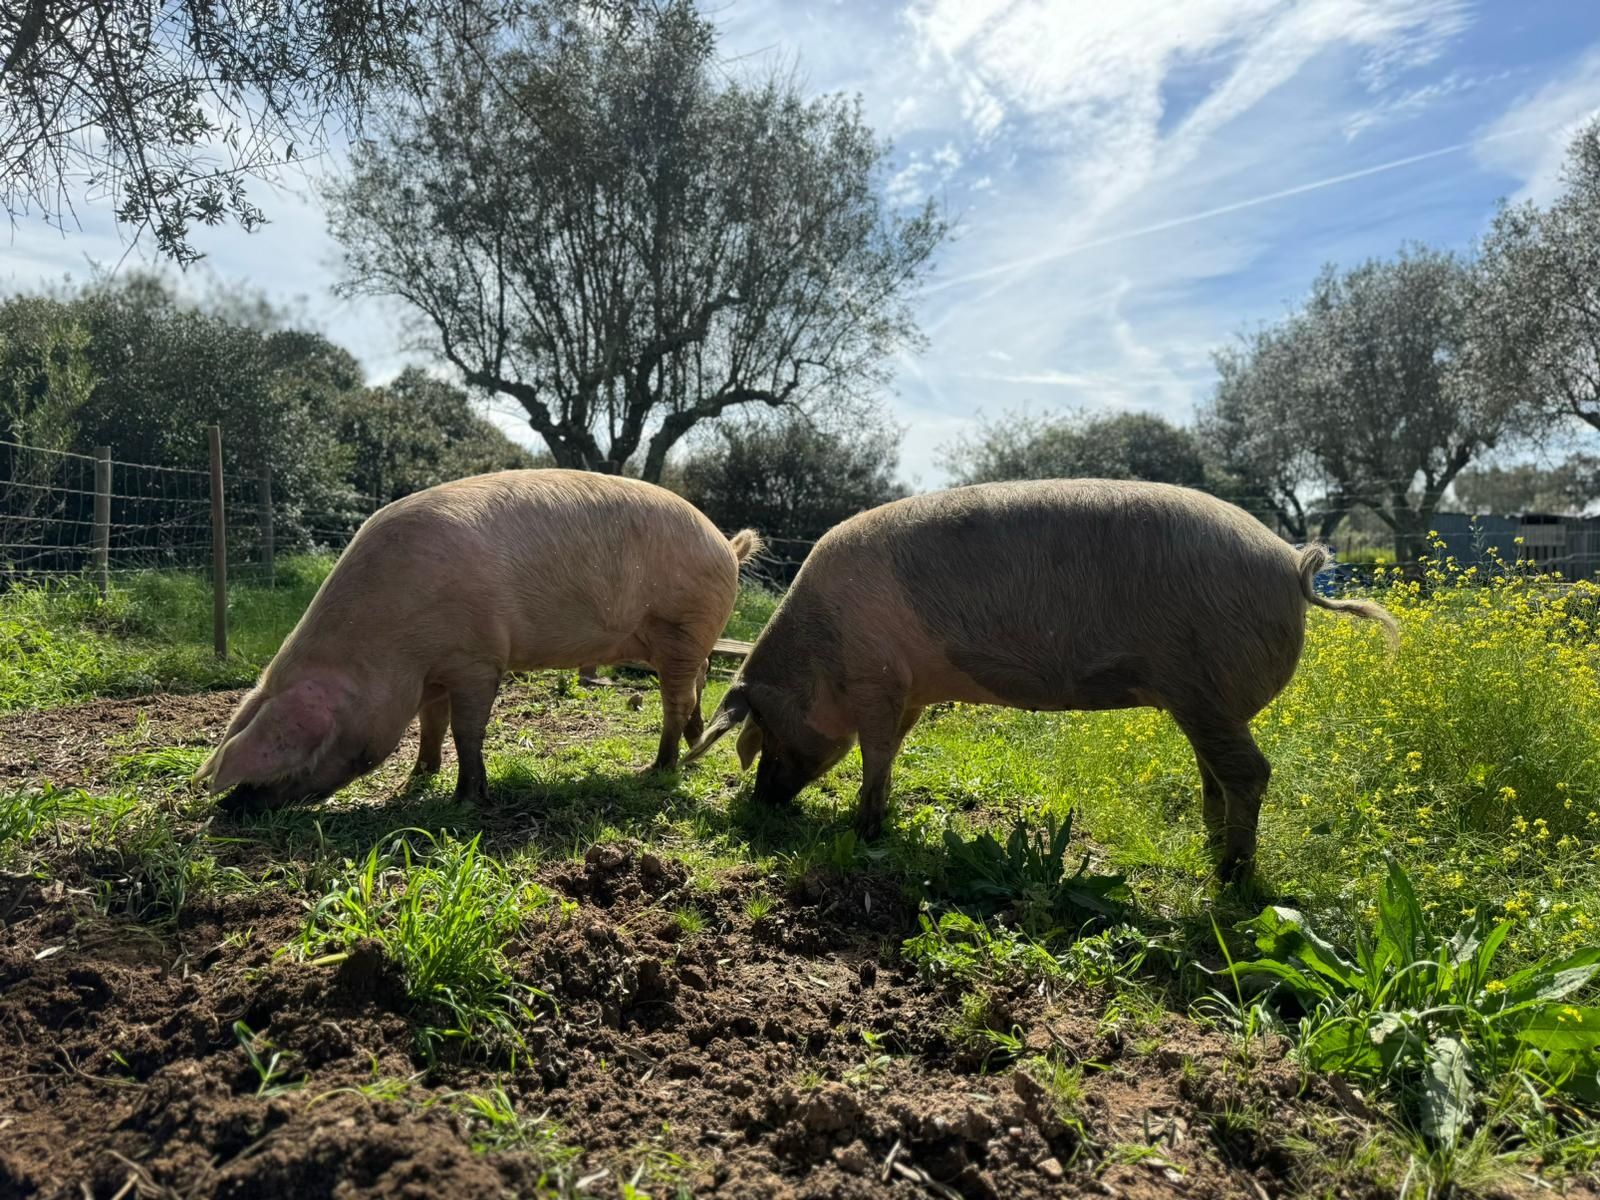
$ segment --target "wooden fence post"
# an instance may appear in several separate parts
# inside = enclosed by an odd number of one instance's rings
[[[227,591],[226,568],[226,531],[220,426],[213,424],[208,427],[210,456],[211,510],[213,565],[213,618],[214,648],[217,659],[225,659],[227,655]]]
[[[275,553],[272,496],[272,467],[266,463],[260,470],[260,532],[262,560],[265,572],[266,583],[269,588],[275,586]]]
[[[111,450],[110,446],[98,446],[95,453],[95,485],[93,534],[94,538],[94,563],[97,586],[102,600],[107,596],[109,585],[109,549],[111,482],[112,475]]]

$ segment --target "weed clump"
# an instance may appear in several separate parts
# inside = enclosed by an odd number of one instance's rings
[[[532,881],[517,881],[502,863],[480,852],[478,836],[465,843],[449,836],[408,829],[392,839],[387,849],[373,848],[361,864],[347,863],[347,871],[313,907],[301,937],[301,951],[315,961],[330,964],[342,961],[357,943],[375,943],[400,969],[416,1019],[419,1048],[431,1060],[444,1043],[482,1052],[504,1051],[514,1060],[526,1046],[525,1030],[539,1019],[538,1006],[549,999],[537,989],[513,979],[504,949],[528,916],[553,905],[550,895]]]

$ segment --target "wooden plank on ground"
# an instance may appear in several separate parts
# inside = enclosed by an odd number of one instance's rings
[[[712,650],[713,655],[723,655],[742,659],[747,657],[753,647],[753,643],[732,639],[718,639]]]

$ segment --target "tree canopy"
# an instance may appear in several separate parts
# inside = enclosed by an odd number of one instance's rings
[[[1514,396],[1539,409],[1546,418],[1574,417],[1600,430],[1600,122],[1599,118],[1581,129],[1570,145],[1562,177],[1563,189],[1546,208],[1530,203],[1502,207],[1484,244],[1471,309],[1474,364],[1488,386]]]
[[[1200,424],[1219,459],[1299,536],[1327,536],[1341,515],[1357,504],[1373,512],[1393,533],[1398,559],[1413,558],[1445,492],[1464,468],[1485,451],[1529,429],[1525,408],[1512,393],[1491,386],[1470,366],[1468,350],[1469,266],[1451,253],[1415,246],[1390,259],[1372,259],[1346,271],[1325,267],[1304,303],[1283,321],[1220,355],[1218,391],[1202,410]]]
[[[906,495],[908,490],[896,480],[900,431],[879,421],[854,422],[849,429],[827,429],[799,415],[785,415],[773,420],[722,422],[687,455],[672,482],[676,489],[726,531],[752,526],[775,543],[776,558],[802,560],[809,546],[835,525],[857,513]]]
[[[313,537],[338,540],[381,503],[448,479],[503,467],[533,465],[534,458],[474,411],[466,393],[412,368],[384,387],[368,388],[355,357],[319,333],[288,325],[284,315],[252,294],[227,293],[202,306],[183,299],[159,276],[134,275],[53,297],[15,296],[0,300],[0,441],[86,454],[99,444],[111,446],[117,460],[201,471],[207,462],[206,425],[222,425],[225,477],[250,489],[264,467],[272,467],[277,536],[286,546]],[[57,457],[19,451],[0,456],[0,516],[32,519],[61,462]],[[160,504],[204,490],[182,475],[142,478],[132,492],[148,487]],[[125,519],[137,523],[145,518],[129,506]]]
[[[401,298],[414,313],[422,342],[458,368],[468,385],[515,399],[559,465],[660,478],[670,451],[698,424],[747,407],[807,409],[828,399],[860,397],[883,384],[890,355],[919,341],[909,301],[946,229],[931,203],[907,217],[888,211],[879,193],[888,153],[862,120],[858,102],[835,95],[806,100],[792,80],[736,81],[717,62],[714,29],[684,0],[672,0],[624,22],[598,18],[515,38],[486,57],[436,60],[436,84],[426,101],[390,111],[355,152],[352,173],[327,192],[332,229],[343,248],[348,291]]]
[[[1590,454],[1575,454],[1550,466],[1531,463],[1465,469],[1455,480],[1454,491],[1459,507],[1466,512],[1503,515],[1527,512],[1556,513],[1580,513],[1600,495],[1600,457]]]
[[[17,0],[0,6],[0,197],[13,220],[33,212],[60,226],[71,220],[75,198],[109,196],[118,220],[135,235],[148,231],[160,253],[184,264],[199,256],[190,238],[194,226],[233,221],[250,230],[266,219],[246,190],[251,180],[272,180],[286,167],[320,151],[332,128],[357,129],[373,102],[389,94],[420,95],[432,84],[425,63],[443,54],[472,55],[510,25],[546,23],[562,12],[624,11],[634,0],[279,0],[267,6],[247,0],[73,0]]]
[[[1192,432],[1151,413],[1132,412],[1092,414],[1077,411],[1053,415],[1014,413],[983,423],[975,436],[959,441],[945,450],[942,463],[957,484],[966,484],[1001,480],[1088,477],[1141,480],[1199,487],[1207,482],[1206,466],[1198,443]]]

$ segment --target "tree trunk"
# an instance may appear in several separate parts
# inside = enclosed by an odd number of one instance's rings
[[[1416,562],[1423,549],[1419,518],[1407,504],[1396,504],[1391,523],[1396,563],[1403,566]]]
[[[1348,508],[1344,506],[1323,510],[1319,515],[1317,541],[1325,543],[1329,542],[1348,513]]]

